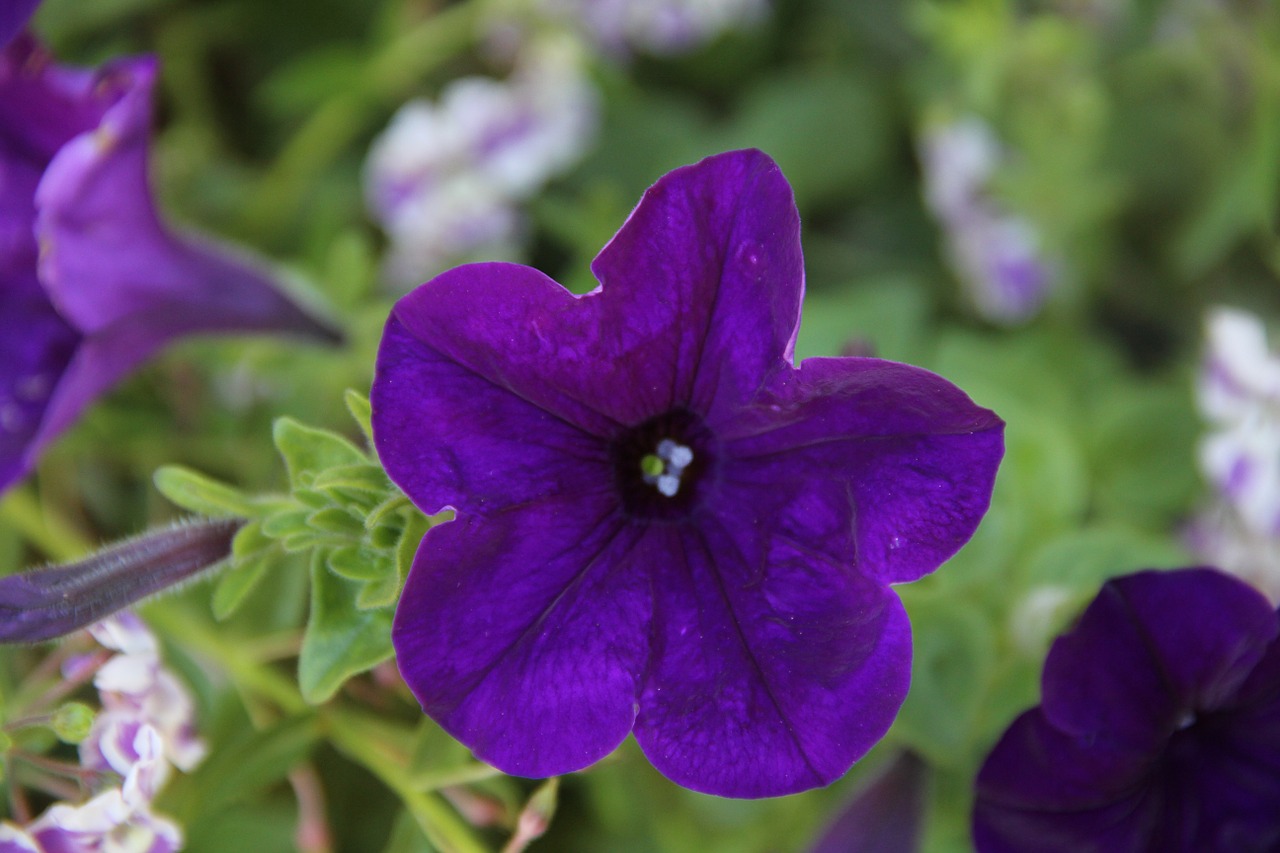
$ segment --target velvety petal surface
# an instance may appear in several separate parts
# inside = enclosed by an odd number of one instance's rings
[[[623,226],[591,264],[608,297],[601,307],[602,321],[609,328],[664,341],[666,348],[652,353],[636,371],[636,382],[668,397],[655,399],[663,410],[682,405],[700,413],[713,428],[756,393],[771,372],[790,364],[799,322],[804,279],[798,214],[792,192],[776,163],[758,150],[728,152],[671,172],[649,189]]]
[[[823,537],[810,539],[833,558],[885,583],[911,581],[934,570],[969,539],[988,507],[996,472],[1003,453],[1003,422],[989,410],[976,406],[961,390],[935,374],[912,366],[871,358],[815,358],[777,376],[723,431],[725,470],[741,481],[757,483],[759,495],[782,483],[802,484],[814,512],[833,516]]]
[[[475,264],[448,271],[407,296],[395,305],[394,318],[410,335],[430,344],[438,355],[586,431],[604,437],[682,404],[705,416],[753,391],[791,355],[803,285],[797,214],[789,188],[774,163],[757,151],[727,153],[670,173],[651,188],[617,236],[602,252],[592,268],[606,285],[580,298],[532,270],[509,264]]]
[[[398,607],[393,629],[398,666],[426,712],[482,759],[510,774],[545,777],[580,769],[614,750],[630,731],[649,652],[650,567],[661,555],[644,529],[622,523],[613,512],[592,512],[591,504],[571,495],[509,508],[486,516],[466,515],[430,530],[422,543]]]
[[[655,599],[654,653],[634,733],[655,767],[682,786],[724,796],[747,797],[777,796],[827,784],[845,771],[887,731],[908,689],[910,664],[910,628],[902,606],[893,592],[808,547],[809,503],[751,502],[752,492],[728,495],[694,525],[655,528],[653,535],[665,537],[664,560],[653,564]]]
[[[545,316],[555,316],[555,305],[574,297],[537,271],[512,265],[489,264],[463,268],[437,278],[438,288],[424,287],[402,300],[384,330],[371,397],[376,449],[389,475],[427,513],[452,505],[463,514],[486,514],[556,496],[580,495],[583,504],[613,505],[613,475],[604,441],[579,426],[602,418],[598,413],[566,396],[554,401],[531,391],[519,393],[504,370],[506,360],[522,361],[530,355],[515,344],[505,359],[501,346],[506,330],[536,329]],[[465,352],[441,352],[451,344],[448,324],[425,326],[435,302],[455,299],[455,287],[469,291],[472,286],[495,290],[493,301],[476,299],[476,304],[521,315],[493,325],[489,353],[476,343]],[[485,313],[478,317],[456,314],[460,324],[469,322],[477,337],[484,334]]]
[[[1042,707],[1047,718],[1065,733],[1112,739],[1139,748],[1165,738],[1193,714],[1217,708],[1238,691],[1278,632],[1274,612],[1262,594],[1224,573],[1210,569],[1188,569],[1171,572],[1140,572],[1107,582],[1082,616],[1076,628],[1053,643],[1044,670]]]

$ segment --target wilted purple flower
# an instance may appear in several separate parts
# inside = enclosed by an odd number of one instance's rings
[[[973,824],[975,844],[981,853],[1004,851],[1149,851],[1155,853],[1276,850],[1280,841],[1280,619],[1266,599],[1248,585],[1218,570],[1198,568],[1172,571],[1146,571],[1109,581],[1087,608],[1075,628],[1054,642],[1044,668],[1041,705],[1021,715],[1000,739],[978,774]]]
[[[375,444],[387,471],[422,510],[456,509],[457,520],[431,529],[420,547],[397,611],[392,633],[400,669],[426,711],[480,757],[507,772],[538,777],[577,770],[608,754],[632,731],[657,769],[686,787],[727,796],[775,796],[829,783],[879,739],[895,717],[909,680],[910,638],[906,614],[889,585],[928,574],[967,541],[986,509],[1002,449],[1002,422],[943,379],[917,368],[871,358],[816,358],[792,365],[803,287],[799,221],[790,188],[774,163],[758,151],[738,151],[674,171],[653,186],[591,267],[603,287],[579,298],[532,268],[496,263],[465,266],[441,275],[398,302],[384,332],[372,391]]]
[[[1264,325],[1257,317],[1238,309],[1218,308],[1210,313],[1207,324],[1206,350],[1197,388],[1198,404],[1213,430],[1200,444],[1200,468],[1214,490],[1214,504],[1193,522],[1188,539],[1195,552],[1258,586],[1275,600],[1280,600],[1280,358],[1268,348]]]
[[[594,134],[597,119],[595,90],[584,74],[572,46],[564,42],[544,42],[528,49],[508,82],[473,76],[449,83],[437,103],[416,100],[404,106],[372,147],[366,168],[366,193],[370,212],[388,234],[391,245],[385,276],[400,287],[412,287],[452,263],[479,253],[508,252],[517,241],[523,222],[517,205],[579,159]]]
[[[59,66],[25,34],[0,51],[0,121],[7,130],[0,138],[0,360],[6,366],[0,381],[0,491],[25,474],[48,443],[71,424],[88,404],[173,338],[197,332],[267,330],[333,336],[271,287],[273,275],[225,248],[172,232],[160,222],[147,187],[148,124],[155,63],[151,58],[119,59],[93,72]]]
[[[1003,210],[990,196],[990,184],[1006,155],[988,126],[978,118],[970,117],[934,127],[927,132],[920,147],[926,204],[943,226],[948,258],[980,315],[994,322],[1012,324],[1025,321],[1037,314],[1054,285],[1054,264],[1045,259],[1036,230],[1026,219]]]

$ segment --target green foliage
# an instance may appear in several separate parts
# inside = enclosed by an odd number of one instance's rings
[[[276,420],[272,436],[288,475],[290,493],[283,495],[252,496],[200,474],[174,465],[159,469],[154,479],[159,490],[175,504],[200,513],[240,516],[250,520],[234,539],[229,568],[222,574],[213,592],[212,607],[216,619],[225,620],[234,615],[268,574],[282,565],[287,554],[305,554],[310,562],[310,610],[299,658],[299,681],[304,699],[316,704],[329,700],[347,679],[391,657],[390,629],[392,610],[419,542],[432,523],[406,500],[371,455],[337,432],[311,427],[286,417]],[[371,435],[368,400],[354,391],[346,392],[347,406],[364,435]]]

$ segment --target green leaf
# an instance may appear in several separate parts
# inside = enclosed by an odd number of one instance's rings
[[[400,579],[393,571],[388,571],[379,578],[366,582],[361,588],[356,600],[357,609],[366,610],[388,607],[396,602],[399,596],[402,586]],[[394,570],[394,565],[389,563],[388,568]]]
[[[179,507],[211,517],[230,516],[246,518],[259,517],[264,510],[249,496],[229,485],[219,482],[186,467],[175,465],[167,465],[158,469],[153,476],[154,484],[163,495]]]
[[[396,546],[396,563],[401,584],[407,576],[422,539],[426,532],[436,523],[440,523],[440,517],[428,518],[415,510],[407,519],[399,541]]]
[[[372,412],[369,398],[352,389],[347,389],[344,394],[344,401],[349,413],[359,426],[370,447],[374,447],[373,432],[371,422]]]
[[[317,474],[311,486],[317,490],[346,489],[383,495],[395,489],[381,466],[369,463],[336,466]]]
[[[361,546],[353,545],[335,549],[328,555],[328,567],[341,577],[360,582],[378,580],[392,574],[395,570],[395,564],[388,553]]]
[[[362,451],[344,437],[331,431],[309,427],[289,417],[283,417],[276,420],[273,430],[274,441],[285,462],[291,482],[295,488],[310,488],[316,475],[331,468],[344,465],[367,464],[368,459]]]
[[[233,566],[248,558],[255,553],[275,546],[275,540],[264,533],[261,522],[254,521],[247,524],[237,532],[233,540],[231,553]]]
[[[288,537],[311,532],[308,522],[308,518],[312,511],[305,507],[290,506],[289,508],[280,510],[273,513],[262,522],[262,532],[273,539],[282,539]]]
[[[328,507],[312,513],[307,517],[307,522],[310,527],[317,530],[350,537],[358,541],[363,537],[366,531],[363,522],[346,510],[336,507]]]
[[[970,605],[953,597],[904,590],[903,599],[910,614],[914,632],[914,644],[911,687],[894,728],[915,749],[937,764],[954,767],[965,762],[974,743],[974,728],[994,669],[995,637],[984,616]]]
[[[231,568],[223,572],[219,578],[212,597],[212,609],[215,619],[222,621],[232,616],[248,596],[259,584],[272,564],[275,555],[272,550],[257,550],[235,563]]]
[[[303,640],[299,663],[299,683],[305,700],[316,705],[328,701],[349,677],[369,669],[393,655],[390,635],[392,612],[387,608],[362,610],[356,606],[359,587],[329,571],[321,554],[313,555],[311,566],[311,610]]]

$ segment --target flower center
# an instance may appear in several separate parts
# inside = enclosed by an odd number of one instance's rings
[[[665,438],[659,442],[655,453],[643,456],[640,461],[643,481],[656,488],[659,493],[669,498],[674,496],[678,493],[683,472],[693,460],[693,454],[691,449],[669,438]]]
[[[625,430],[615,439],[611,448],[620,498],[625,510],[634,517],[675,520],[686,516],[696,505],[700,484],[713,456],[710,437],[698,416],[684,409],[676,409]]]

